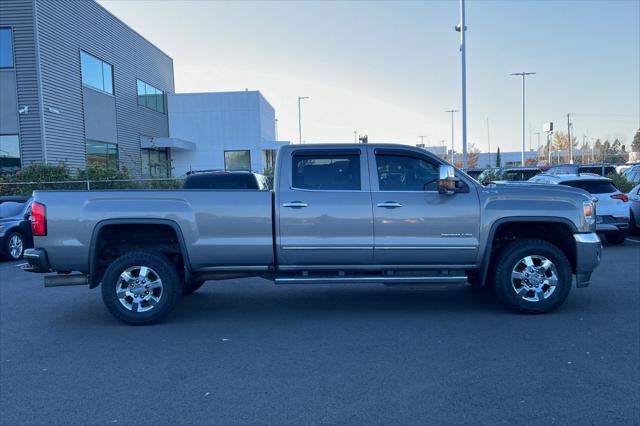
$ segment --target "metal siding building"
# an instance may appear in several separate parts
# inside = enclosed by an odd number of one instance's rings
[[[174,93],[173,63],[172,59],[92,0],[77,1],[47,0],[2,0],[0,7],[0,27],[10,27],[13,31],[15,65],[13,70],[0,69],[0,88],[3,97],[1,117],[11,117],[10,101],[4,102],[6,91],[17,91],[17,103],[13,110],[23,112],[18,115],[22,165],[43,161],[52,164],[63,162],[73,168],[84,168],[86,164],[86,140],[117,144],[119,163],[128,168],[133,175],[141,175],[141,137],[168,137],[168,120],[165,106],[162,113],[138,104],[137,79],[168,94]],[[82,51],[111,66],[112,72],[112,94],[83,83],[81,59]],[[0,123],[0,134],[9,134],[10,130],[10,120],[3,119]],[[4,75],[15,73],[15,87],[11,88],[11,78]]]
[[[190,170],[243,168],[261,172],[273,168],[276,149],[289,142],[275,140],[275,111],[259,91],[242,91],[238,92],[187,93],[170,95],[168,99],[170,139],[188,142],[192,148],[179,151],[171,151],[175,176],[181,176]],[[240,165],[233,157],[241,156],[243,161]]]

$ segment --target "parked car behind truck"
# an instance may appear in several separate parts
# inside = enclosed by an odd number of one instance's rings
[[[18,260],[22,258],[25,249],[33,246],[33,241],[31,231],[31,225],[29,221],[31,198],[24,196],[0,196],[0,258],[4,258],[10,260]]]
[[[36,248],[26,252],[30,272],[57,273],[45,276],[45,286],[84,284],[92,288],[101,286],[103,302],[114,316],[127,323],[144,324],[160,320],[173,308],[182,294],[191,292],[207,280],[259,276],[281,284],[369,283],[416,284],[471,282],[476,287],[492,286],[501,302],[520,313],[545,313],[561,305],[569,293],[574,274],[578,288],[586,286],[600,260],[601,244],[595,232],[595,208],[590,196],[582,190],[561,186],[491,185],[485,187],[423,149],[396,145],[327,145],[282,146],[277,158],[274,191],[177,191],[35,191],[32,217]]]
[[[585,173],[576,175],[555,175],[541,174],[532,178],[529,182],[563,185],[582,189],[591,194],[596,202],[596,231],[604,236],[610,244],[623,244],[629,231],[630,211],[628,195],[621,192],[614,186],[611,179],[594,174]]]

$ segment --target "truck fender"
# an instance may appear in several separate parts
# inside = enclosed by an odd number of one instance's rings
[[[485,286],[488,273],[492,250],[495,234],[500,226],[507,223],[522,222],[538,222],[561,223],[570,226],[573,232],[577,232],[577,228],[573,222],[567,218],[551,216],[546,217],[534,216],[512,216],[498,219],[492,223],[490,230],[488,234],[486,246],[484,251],[479,273],[481,287]]]
[[[89,288],[95,288],[100,284],[93,279],[96,268],[97,259],[95,251],[97,239],[100,232],[105,226],[116,225],[133,225],[137,224],[146,225],[163,225],[171,227],[176,234],[179,243],[181,254],[183,258],[185,279],[188,283],[191,279],[192,273],[187,248],[181,228],[175,221],[167,219],[120,218],[116,219],[106,219],[97,223],[94,228],[91,239],[89,253]]]

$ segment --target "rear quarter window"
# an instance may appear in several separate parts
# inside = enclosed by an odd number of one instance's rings
[[[573,181],[561,182],[562,185],[564,185],[582,189],[592,194],[598,194],[618,192],[614,185],[610,182],[606,181],[594,181],[582,180],[580,181]]]

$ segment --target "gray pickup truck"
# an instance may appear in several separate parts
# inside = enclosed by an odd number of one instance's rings
[[[500,301],[517,312],[544,313],[561,305],[571,289],[574,274],[577,287],[586,287],[601,257],[601,243],[595,232],[595,205],[587,193],[575,188],[544,185],[483,185],[422,149],[392,144],[348,145],[288,145],[279,150],[273,191],[256,190],[34,191],[32,222],[35,248],[26,251],[27,271],[45,273],[45,286],[86,285],[90,288],[101,286],[103,300],[110,313],[131,325],[160,321],[176,304],[181,296],[197,290],[205,281],[258,276],[283,284],[381,283],[390,285],[468,282],[475,287],[492,287]]]

